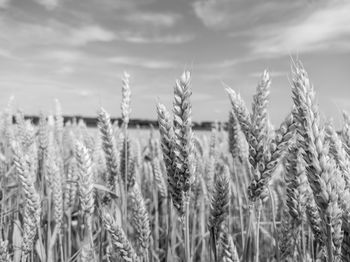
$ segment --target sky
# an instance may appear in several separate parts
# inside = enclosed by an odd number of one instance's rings
[[[120,117],[121,87],[121,77],[126,70],[131,76],[132,103],[132,118],[156,119],[156,104],[159,100],[171,109],[175,81],[185,69],[191,70],[192,76],[193,121],[226,120],[231,106],[223,85],[228,85],[240,93],[249,107],[257,84],[264,69],[270,70],[272,76],[271,99],[269,110],[272,123],[278,125],[291,109],[290,66],[291,57],[301,58],[315,88],[322,113],[325,117],[332,117],[336,122],[341,120],[341,110],[350,110],[350,1],[344,0],[141,0],[0,0],[0,107],[4,108],[11,96],[15,96],[15,105],[28,114],[37,114],[40,110],[49,113],[54,107],[54,99],[59,99],[64,114],[73,115],[95,116],[102,105],[113,117]]]

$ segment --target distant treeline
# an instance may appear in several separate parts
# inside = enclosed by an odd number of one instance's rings
[[[132,128],[149,128],[153,127],[157,128],[158,124],[157,120],[139,119],[134,118],[136,119],[130,119],[129,123],[129,127]],[[71,123],[75,122],[84,121],[87,126],[90,127],[97,127],[97,118],[93,117],[77,116],[64,116],[64,123],[71,122]],[[219,122],[204,121],[202,122],[193,122],[193,129],[198,130],[211,130],[211,129],[214,125],[218,125],[220,127],[218,128],[222,128],[226,129],[227,123]],[[28,115],[24,117],[27,121],[27,119],[31,120],[33,124],[37,125],[39,121],[39,116],[32,116]],[[110,118],[113,124],[116,120],[120,123],[122,122],[121,118]]]

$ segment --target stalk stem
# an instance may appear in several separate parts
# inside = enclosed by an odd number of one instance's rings
[[[275,217],[276,216],[275,211],[274,201],[272,195],[271,189],[268,187],[269,192],[271,201],[272,212],[273,226],[275,241],[276,242],[275,246],[276,258],[277,262],[281,261],[280,260],[280,256],[279,243],[279,239],[277,229]]]
[[[239,210],[240,221],[241,231],[242,245],[243,249],[245,248],[243,247],[245,242],[244,231],[244,224],[243,217],[242,202],[241,195],[239,189],[239,179],[238,177],[236,165],[237,165],[237,161],[234,161],[234,170],[233,170],[236,182],[236,189],[238,202]],[[230,225],[229,232],[230,233],[231,228],[231,224],[228,225]],[[235,158],[234,160],[236,160]]]
[[[167,223],[167,236],[165,248],[165,260],[166,262],[170,262],[172,260],[170,259],[169,261],[169,247],[171,247],[171,232],[172,214],[172,210],[170,192],[167,199],[167,206],[168,210],[167,215],[168,220]]]
[[[256,253],[255,262],[259,262],[259,237],[260,225],[261,209],[261,200],[259,199],[257,204],[258,206],[257,214],[256,229],[257,230],[256,235]]]
[[[124,206],[123,204],[124,209],[123,216],[124,225],[126,225],[127,215],[127,183],[128,163],[128,127],[126,123],[123,124],[125,124],[124,129],[124,159],[125,163],[123,164],[125,165],[124,174],[122,174],[124,177],[124,186],[123,190],[124,194],[124,200],[123,198]],[[125,229],[126,231],[126,228]]]
[[[189,199],[188,196],[184,203],[185,205],[185,215],[184,219],[185,225],[184,232],[184,236],[185,242],[184,240],[185,248],[185,261],[187,262],[191,262],[190,245],[189,228]]]
[[[328,218],[327,221],[327,253],[327,262],[332,262],[334,261],[333,254],[333,250],[332,245],[333,247],[332,234],[332,230],[330,222],[330,218]]]

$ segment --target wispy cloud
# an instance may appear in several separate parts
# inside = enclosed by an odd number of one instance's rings
[[[271,76],[272,78],[277,77],[285,77],[287,76],[289,72],[283,71],[270,71]],[[261,77],[263,73],[261,72],[251,72],[253,73],[249,73],[248,76],[256,78],[260,78]]]
[[[131,57],[121,56],[117,56],[119,57],[114,57],[107,60],[110,62],[116,64],[122,65],[126,65],[140,67],[148,69],[167,69],[176,67],[177,65],[176,63],[169,61],[160,60],[156,60],[141,58]]]
[[[52,19],[48,20],[45,24],[31,23],[25,23],[18,21],[14,21],[6,18],[4,19],[0,19],[0,30],[2,33],[0,39],[3,43],[0,47],[4,49],[5,46],[13,47],[30,46],[73,46],[77,47],[87,45],[91,43],[98,43],[105,42],[120,41],[138,44],[151,44],[155,43],[160,44],[179,44],[189,42],[195,38],[193,34],[178,33],[148,32],[144,30],[135,31],[127,30],[121,31],[108,29],[104,26],[94,23],[89,24],[82,26],[74,26]]]
[[[339,113],[343,111],[344,110],[350,110],[350,99],[348,98],[342,98],[336,97],[331,99],[332,103],[336,106],[339,112]]]
[[[251,43],[253,54],[280,55],[286,55],[297,52],[313,52],[322,50],[326,50],[334,52],[339,51],[350,51],[350,45],[344,44],[345,40],[349,40],[350,36],[350,2],[345,0],[333,0],[324,5],[320,8],[315,10],[309,15],[303,18],[299,17],[288,24],[281,24],[265,28],[259,28],[260,33],[254,39]]]
[[[165,44],[179,44],[189,42],[193,40],[194,39],[194,35],[187,34],[183,34],[161,35],[159,34],[153,35],[141,33],[127,32],[122,32],[116,37],[120,40],[132,43],[143,44],[150,44],[154,43]]]
[[[45,25],[33,23],[22,23],[18,21],[13,21],[9,19],[0,19],[0,29],[2,33],[0,37],[3,41],[2,46],[7,45],[11,47],[30,46],[51,46],[49,45],[81,46],[86,45],[92,42],[105,42],[112,41],[115,37],[114,33],[96,24],[92,24],[80,27],[74,27],[55,20],[49,20]]]
[[[40,54],[40,57],[46,59],[54,60],[60,62],[67,63],[71,63],[75,62],[81,58],[83,57],[82,53],[78,51],[69,50],[65,50],[61,49],[63,50],[55,50],[45,51]]]
[[[73,66],[69,65],[65,65],[61,67],[54,72],[60,75],[67,75],[71,74],[75,72],[75,68]]]
[[[226,59],[221,61],[208,63],[202,66],[209,68],[217,67],[222,68],[226,68],[235,66],[243,61],[240,59]]]
[[[114,33],[96,25],[90,25],[92,26],[88,26],[81,28],[71,30],[71,34],[69,40],[67,41],[73,45],[81,46],[91,42],[107,42],[111,41],[115,39],[115,35]]]
[[[7,58],[11,58],[13,57],[10,51],[3,49],[0,48],[0,57]]]
[[[46,9],[51,10],[55,9],[58,5],[59,4],[59,0],[33,0],[36,2],[41,5],[45,7]]]
[[[32,90],[37,90],[37,88],[44,88],[49,89],[48,92],[50,92],[50,89],[69,89],[69,86],[65,84],[51,79],[43,76],[36,76],[23,73],[19,76],[18,74],[8,74],[5,76],[1,76],[0,81],[1,86],[5,86],[14,90],[20,90],[26,93],[26,89],[23,89],[23,85],[27,88],[32,88]]]
[[[192,5],[194,13],[207,28],[218,30],[231,30],[231,34],[235,34],[239,30],[250,30],[262,24],[274,24],[281,21],[287,21],[297,13],[299,14],[304,12],[309,8],[314,8],[312,1],[300,0],[287,1],[281,0],[268,0],[264,1],[250,0],[196,0]],[[326,0],[320,0],[316,2],[323,2]]]
[[[62,35],[58,35],[54,27],[58,26],[58,23],[54,23],[51,25],[40,25],[28,23],[22,23],[8,19],[4,18],[0,20],[0,29],[2,33],[0,37],[2,40],[2,47],[7,46],[16,47],[26,45],[31,45],[34,43],[38,43],[45,44],[57,42]]]
[[[168,13],[161,13],[141,12],[134,12],[125,16],[125,20],[134,24],[143,25],[149,25],[159,27],[171,27],[175,25],[180,19],[182,17],[178,14]]]
[[[128,1],[122,0],[84,0],[83,4],[89,7],[92,6],[96,7],[98,9],[113,11],[122,9],[125,10],[129,10],[137,8],[148,5],[157,1],[158,0],[126,0]]]
[[[200,0],[193,3],[193,8],[196,15],[207,27],[214,28],[222,28],[226,27],[229,23],[229,13],[227,9],[230,5],[231,0],[210,0],[202,1],[204,0]]]
[[[226,59],[215,61],[199,64],[196,67],[204,69],[218,68],[222,68],[224,69],[232,67],[239,65],[243,63],[255,61],[257,58],[258,57],[250,56],[244,56],[235,58],[227,59]]]
[[[10,3],[10,0],[0,0],[0,8],[7,8],[9,3]]]

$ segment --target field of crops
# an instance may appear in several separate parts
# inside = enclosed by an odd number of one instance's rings
[[[2,113],[0,128],[0,261],[30,262],[35,261],[122,261],[126,262],[191,261],[235,262],[242,261],[350,261],[350,117],[344,112],[343,128],[338,133],[331,121],[321,119],[314,90],[300,61],[292,62],[291,83],[291,97],[294,105],[278,129],[271,126],[268,115],[270,80],[269,72],[265,71],[258,83],[250,110],[239,94],[230,88],[226,89],[228,96],[227,103],[232,103],[232,111],[227,112],[228,123],[214,125],[211,132],[196,134],[191,127],[191,74],[186,70],[174,84],[173,107],[167,109],[161,102],[154,108],[154,116],[158,118],[159,128],[150,129],[140,136],[135,132],[127,132],[132,103],[128,74],[122,80],[121,123],[111,123],[109,114],[101,108],[98,115],[98,130],[91,133],[83,123],[64,123],[58,100],[54,115],[41,114],[38,127],[24,119],[24,113],[13,107],[11,101]]]

